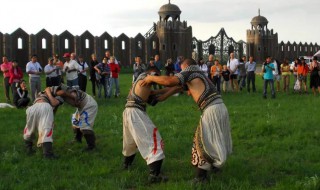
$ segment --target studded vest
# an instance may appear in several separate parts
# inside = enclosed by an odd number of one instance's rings
[[[191,81],[194,79],[198,78],[202,80],[205,86],[205,90],[204,91],[200,96],[197,102],[198,106],[202,112],[211,102],[216,101],[218,104],[218,102],[222,102],[221,97],[221,95],[219,95],[215,86],[208,77],[206,73],[200,70],[199,66],[195,65],[190,65],[184,70],[179,73],[178,73],[174,76],[177,76],[180,81],[180,84],[184,86],[186,85],[186,83]]]
[[[127,102],[125,106],[127,108],[128,108],[132,107],[137,108],[143,111],[146,111],[146,104],[140,97],[135,94],[135,88],[139,80],[143,80],[147,75],[146,73],[141,73],[143,74],[140,74],[134,83],[131,90],[130,91],[128,96],[127,97]]]

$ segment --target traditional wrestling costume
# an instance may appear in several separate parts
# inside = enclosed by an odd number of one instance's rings
[[[94,123],[98,110],[98,105],[97,103],[91,96],[84,92],[78,89],[79,88],[68,87],[65,85],[61,85],[61,89],[65,91],[70,94],[74,92],[76,95],[77,109],[75,114],[73,114],[72,119],[73,130],[75,135],[74,139],[78,142],[82,142],[82,135],[85,138],[88,146],[85,150],[91,150],[95,148],[95,134],[93,130],[93,127]],[[66,101],[68,103],[67,98]]]
[[[160,178],[160,171],[162,162],[165,157],[163,150],[163,141],[158,130],[149,117],[146,112],[146,103],[140,97],[135,94],[135,90],[136,86],[139,81],[144,79],[148,75],[142,72],[134,83],[130,92],[127,98],[127,102],[125,106],[126,107],[123,113],[123,150],[122,152],[125,157],[124,164],[124,168],[128,168],[132,164],[137,148],[144,159],[145,159],[150,170],[149,182],[155,182],[165,180]]]
[[[43,152],[44,157],[49,158],[54,157],[52,149],[52,145],[53,139],[52,139],[54,124],[54,115],[53,111],[55,108],[51,105],[48,97],[45,92],[40,92],[35,100],[33,105],[26,110],[27,117],[26,118],[27,122],[24,131],[24,135],[23,135],[27,149],[28,153],[32,153],[33,152],[32,148],[33,140],[36,130],[38,131],[38,140],[37,145],[38,147],[42,146]],[[63,103],[63,99],[60,97],[54,97],[60,102],[59,106]]]
[[[197,103],[202,113],[200,120],[199,125],[196,130],[193,142],[192,153],[192,164],[198,168],[198,177],[206,177],[206,171],[210,170],[212,166],[218,168],[222,167],[226,160],[228,155],[232,152],[232,142],[229,121],[229,115],[227,110],[220,96],[217,92],[216,88],[210,80],[205,73],[203,73],[197,65],[190,65],[186,69],[175,75],[179,78],[180,84],[186,86],[186,83],[194,79],[198,78],[202,80],[205,86],[205,90],[204,91],[199,98]]]

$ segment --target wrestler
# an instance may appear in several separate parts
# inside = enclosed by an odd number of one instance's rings
[[[141,83],[142,86],[149,85],[154,82],[164,86],[173,86],[180,85],[184,87],[198,105],[202,113],[198,127],[194,136],[192,151],[192,164],[197,168],[196,177],[193,182],[203,182],[207,180],[207,172],[213,168],[221,168],[225,162],[228,156],[232,151],[232,142],[229,121],[229,115],[227,109],[216,88],[204,72],[202,72],[194,60],[189,58],[184,60],[181,65],[182,71],[172,76],[147,76]],[[176,93],[173,90],[172,93]]]
[[[87,147],[84,151],[89,151],[93,150],[96,146],[95,141],[96,140],[94,130],[93,132],[93,127],[96,116],[97,115],[98,107],[97,103],[91,96],[75,87],[68,87],[63,84],[59,86],[52,87],[53,94],[60,96],[64,99],[64,101],[72,106],[77,108],[76,113],[72,116],[73,131],[75,135],[74,140],[80,143],[82,142],[82,137],[86,138]]]
[[[59,105],[63,104],[63,99],[59,97],[54,97],[51,93],[51,89],[46,87],[45,91],[39,93],[34,102],[32,106],[29,107],[26,111],[27,116],[26,119],[27,123],[24,129],[24,134],[23,136],[27,150],[28,154],[34,153],[33,146],[33,139],[35,135],[36,129],[39,135],[38,138],[37,146],[43,148],[43,154],[44,158],[57,158],[53,153],[52,145],[53,141],[52,134],[53,136],[54,118],[54,113],[57,109]]]
[[[151,83],[147,85],[143,86],[140,85],[142,81],[147,75],[152,73],[149,71],[143,73],[139,75],[133,84],[131,89],[127,98],[127,102],[125,106],[125,110],[123,112],[123,150],[122,152],[124,156],[124,168],[126,169],[131,166],[138,149],[143,158],[145,159],[150,170],[148,181],[152,183],[167,181],[167,177],[160,174],[160,172],[163,160],[165,157],[163,150],[163,141],[158,130],[149,117],[146,112],[146,107],[147,103],[154,105],[158,102],[156,95],[156,93],[152,93],[151,88]]]

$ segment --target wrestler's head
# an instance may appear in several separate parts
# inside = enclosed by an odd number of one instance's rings
[[[193,65],[197,65],[196,61],[194,59],[190,58],[186,58],[182,63],[181,65],[181,69],[184,70],[189,66]]]

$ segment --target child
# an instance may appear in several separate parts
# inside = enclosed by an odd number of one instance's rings
[[[14,93],[14,105],[18,108],[22,108],[27,107],[28,103],[29,105],[30,99],[28,96],[28,91],[26,86],[26,82],[25,80],[21,80],[16,91]]]
[[[227,68],[227,65],[223,65],[222,75],[224,80],[223,81],[223,92],[226,92],[229,87],[230,72]]]

